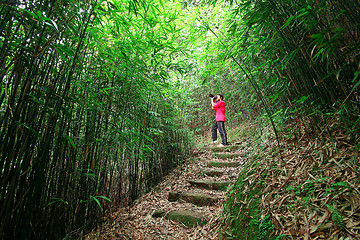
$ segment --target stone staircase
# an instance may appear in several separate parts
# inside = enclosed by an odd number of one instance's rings
[[[199,171],[198,178],[194,179],[188,179],[189,190],[179,191],[169,191],[168,196],[168,201],[173,202],[187,202],[194,205],[189,209],[182,209],[180,206],[179,209],[170,211],[156,210],[151,216],[155,218],[162,217],[166,219],[181,223],[189,227],[203,226],[209,221],[208,217],[201,212],[202,206],[213,206],[219,201],[224,202],[224,194],[221,194],[221,197],[215,197],[213,191],[227,191],[235,181],[241,167],[244,162],[243,155],[240,151],[241,147],[240,145],[231,145],[223,147],[214,146],[209,148],[211,152],[211,157],[204,158],[204,163],[202,167]],[[220,177],[230,179],[225,181],[219,179]]]
[[[219,239],[219,231],[222,225],[221,220],[224,204],[226,200],[226,192],[230,189],[237,178],[245,160],[244,155],[247,149],[245,141],[243,144],[235,144],[224,147],[219,147],[213,146],[199,154],[196,158],[188,159],[187,163],[179,166],[170,173],[157,185],[147,193],[135,201],[131,207],[118,209],[107,216],[105,224],[97,230],[92,232],[86,236],[85,240],[114,239],[127,240],[134,239],[145,240],[152,239],[177,240],[181,239],[192,240]]]

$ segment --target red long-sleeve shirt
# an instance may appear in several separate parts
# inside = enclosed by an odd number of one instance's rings
[[[214,104],[213,108],[216,112],[216,115],[215,120],[218,121],[225,121],[225,102],[221,100],[221,101],[218,102]]]

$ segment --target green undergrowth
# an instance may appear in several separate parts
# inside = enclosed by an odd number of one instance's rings
[[[274,235],[274,228],[269,213],[262,210],[260,206],[263,190],[266,186],[263,180],[264,176],[260,174],[262,166],[260,160],[262,156],[262,149],[264,149],[268,136],[268,131],[259,130],[258,125],[247,123],[229,131],[230,138],[246,147],[249,155],[253,159],[245,165],[232,189],[229,191],[227,201],[224,207],[225,220],[221,235],[221,239],[256,239],[261,240],[266,239],[270,240],[275,239],[281,239],[281,237]]]
[[[229,192],[227,201],[224,208],[224,212],[226,216],[225,227],[222,235],[222,239],[260,239],[258,240],[267,239],[281,239],[281,238],[274,236],[274,227],[270,218],[269,213],[264,213],[260,208],[260,203],[262,196],[262,191],[265,186],[260,175],[258,179],[252,179],[252,177],[256,171],[260,166],[259,162],[254,162],[247,168],[242,171],[232,190]],[[253,169],[250,171],[247,169]]]

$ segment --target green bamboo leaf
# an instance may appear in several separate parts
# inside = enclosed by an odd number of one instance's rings
[[[35,134],[35,136],[39,137],[39,136],[38,132],[34,131],[36,130],[30,127],[30,126],[25,123],[19,122],[16,123],[25,127],[25,128],[29,130],[33,133]]]
[[[68,201],[66,201],[61,198],[52,197],[51,199],[55,200],[51,202],[46,205],[46,207],[52,205],[52,204],[60,202],[66,205],[68,205]]]
[[[332,186],[344,187],[349,188],[350,187],[349,183],[345,182],[338,182],[331,185]]]
[[[162,0],[159,0],[160,3],[163,9],[165,9],[164,5]]]
[[[38,20],[43,21],[50,21],[51,19],[46,17],[42,17]]]
[[[302,103],[306,101],[310,96],[310,95],[306,96],[302,96],[299,100],[297,100],[294,102],[295,104],[300,103]]]
[[[358,129],[354,127],[360,122],[360,117],[354,122],[353,126],[354,130],[351,131],[353,132],[358,131]]]
[[[107,201],[112,202],[110,199],[105,196],[95,196],[95,198],[101,198],[107,200]]]
[[[282,25],[281,30],[285,29],[288,25],[292,23],[295,18],[296,20],[296,16],[291,16],[285,23],[284,25],[283,23],[283,27]]]
[[[94,178],[99,177],[93,173],[84,173],[85,176]]]
[[[310,38],[315,39],[319,39],[323,40],[324,39],[324,35],[320,33],[316,34],[314,34],[310,35]]]
[[[26,12],[32,16],[33,18],[38,19],[38,15],[26,9],[24,9],[17,7],[13,7],[19,10],[25,11]]]
[[[68,59],[64,53],[64,52],[61,47],[62,45],[57,44],[53,44],[53,46],[55,49],[59,54],[62,60],[66,61]]]
[[[67,139],[69,144],[74,148],[76,148],[75,142],[73,140],[70,136],[66,136]]]
[[[100,207],[101,213],[103,211],[100,201],[95,197],[90,195],[90,199],[94,200],[98,205]]]
[[[56,23],[56,22],[51,19],[49,20],[53,23],[52,24],[57,31],[59,31],[58,27]]]
[[[281,109],[279,110],[272,115],[272,116],[276,116],[284,111],[282,110],[284,109]]]
[[[352,82],[356,82],[355,81],[358,77],[360,73],[360,71],[358,71],[354,73],[355,77],[353,78]],[[356,89],[360,84],[360,80],[359,82],[357,82],[354,86],[352,90]]]
[[[108,90],[112,90],[116,87],[107,87],[109,88],[104,88],[99,91],[104,92],[108,95],[109,95],[109,94]]]

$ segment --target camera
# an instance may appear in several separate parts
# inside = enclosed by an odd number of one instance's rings
[[[213,100],[216,100],[217,98],[217,96],[212,95],[214,94],[209,93],[209,97],[213,98]]]

